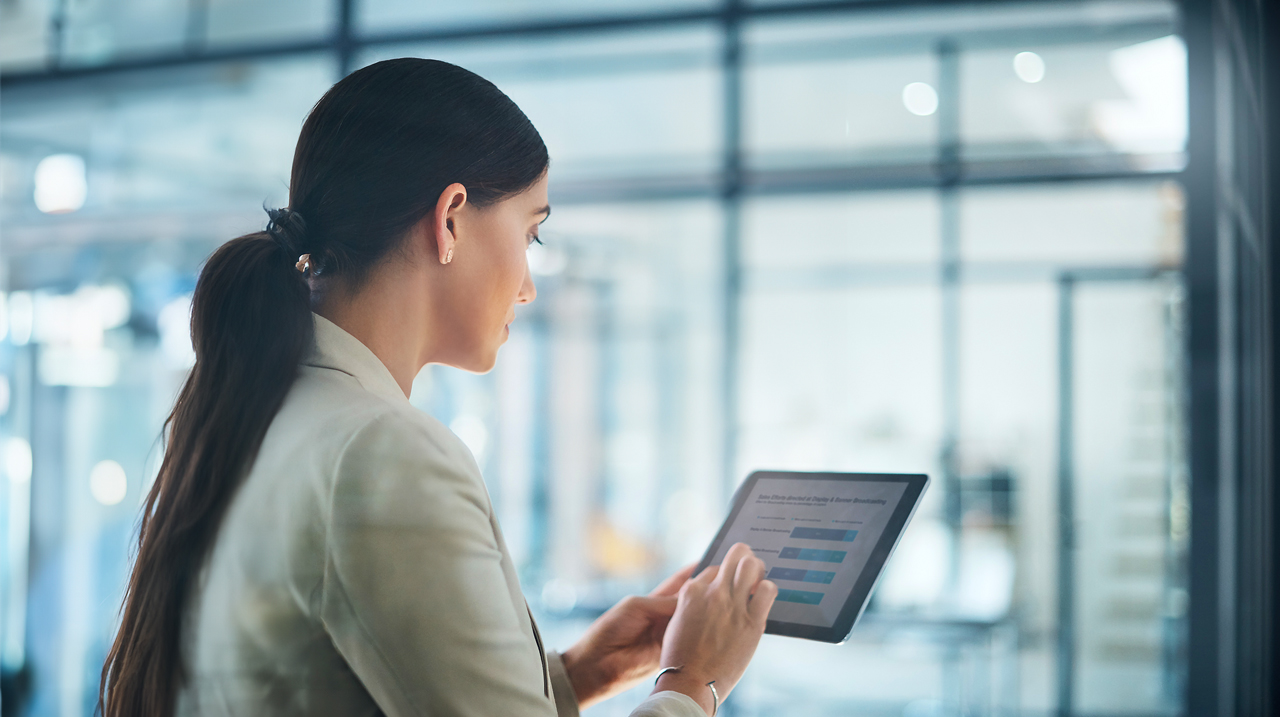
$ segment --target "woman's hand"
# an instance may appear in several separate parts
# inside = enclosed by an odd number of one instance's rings
[[[655,691],[674,690],[690,696],[710,714],[713,710],[712,692],[706,685],[713,680],[721,701],[726,699],[745,671],[764,631],[768,614],[777,595],[777,586],[764,578],[765,565],[744,542],[731,547],[721,565],[710,567],[686,582],[679,592],[678,605],[667,629],[662,649],[661,666],[680,667],[679,671],[667,672],[660,677]]]
[[[659,666],[664,634],[671,616],[677,609],[677,593],[690,577],[695,565],[689,565],[668,578],[647,597],[628,596],[595,621],[580,640],[562,655],[565,667],[579,704],[582,709],[631,687],[653,673]]]

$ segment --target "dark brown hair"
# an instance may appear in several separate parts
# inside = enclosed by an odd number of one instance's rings
[[[288,210],[272,210],[268,230],[234,238],[214,252],[201,271],[192,301],[191,329],[196,361],[165,424],[166,448],[161,468],[141,514],[137,553],[122,608],[122,622],[102,671],[98,707],[106,717],[171,716],[185,675],[182,646],[183,617],[199,573],[233,495],[252,462],[269,425],[282,404],[313,336],[308,282],[294,265],[301,254],[310,254],[313,270],[353,285],[365,281],[371,268],[397,249],[410,228],[433,209],[443,189],[456,181],[468,188],[468,201],[484,206],[527,189],[545,173],[549,160],[543,140],[521,110],[490,82],[466,70],[440,61],[407,58],[380,62],[357,71],[333,86],[312,109],[301,131],[292,166]]]

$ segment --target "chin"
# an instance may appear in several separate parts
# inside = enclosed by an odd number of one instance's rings
[[[471,373],[480,374],[485,374],[493,370],[496,364],[497,354],[497,350],[486,352],[484,355],[475,357],[461,365],[456,365],[456,367]]]

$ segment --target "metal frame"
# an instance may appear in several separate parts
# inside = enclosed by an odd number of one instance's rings
[[[1184,34],[1188,48],[1191,102],[1187,209],[1188,371],[1191,496],[1187,712],[1194,715],[1273,714],[1280,705],[1280,688],[1275,679],[1278,662],[1280,544],[1274,524],[1280,509],[1274,443],[1280,431],[1275,320],[1280,308],[1280,252],[1270,210],[1277,198],[1271,163],[1280,161],[1280,143],[1275,142],[1272,113],[1280,113],[1280,49],[1275,46],[1280,20],[1275,4],[1253,0],[1184,0]]]
[[[1057,716],[1066,717],[1075,714],[1077,636],[1076,631],[1076,570],[1078,545],[1076,533],[1075,418],[1075,295],[1081,285],[1122,282],[1153,282],[1173,271],[1147,267],[1089,267],[1063,270],[1057,278],[1058,294],[1058,366],[1058,429],[1057,488],[1058,514],[1057,609],[1056,674]]]

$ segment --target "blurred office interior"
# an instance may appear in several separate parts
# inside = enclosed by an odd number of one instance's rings
[[[768,636],[725,711],[734,715],[1128,715],[1249,714],[1276,693],[1258,682],[1274,667],[1274,586],[1251,583],[1251,565],[1274,577],[1269,329],[1269,226],[1265,221],[1263,110],[1255,99],[1266,57],[1249,0],[990,2],[730,0],[270,0],[3,0],[0,4],[0,521],[0,647],[4,715],[91,715],[127,572],[140,503],[159,464],[161,423],[193,358],[186,321],[200,262],[221,242],[264,226],[262,207],[283,204],[296,134],[310,106],[344,73],[387,57],[447,59],[491,79],[526,111],[550,147],[553,215],[529,256],[540,298],[521,311],[495,371],[483,377],[433,365],[418,376],[411,401],[453,428],[479,461],[531,603],[551,646],[566,647],[600,611],[701,555],[741,478],[755,468],[929,473],[934,483],[850,642],[836,646]],[[625,715],[648,687],[587,711],[588,716]]]

